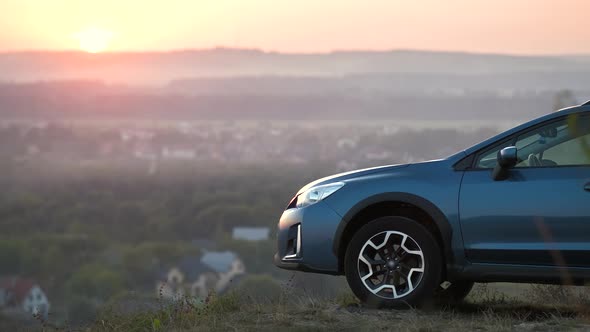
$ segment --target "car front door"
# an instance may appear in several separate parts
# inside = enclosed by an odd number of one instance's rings
[[[459,201],[461,227],[467,259],[473,263],[482,263],[582,267],[590,267],[590,128],[588,116],[578,116],[553,121],[519,133],[477,154],[472,168],[465,171],[462,182]],[[507,146],[517,146],[519,163],[511,170],[507,180],[495,181],[491,176],[491,170],[495,165],[495,156],[500,149]]]

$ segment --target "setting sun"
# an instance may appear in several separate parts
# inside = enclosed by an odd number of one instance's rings
[[[92,27],[79,32],[73,36],[78,40],[80,49],[86,52],[91,53],[98,53],[104,51],[108,48],[109,44],[113,37],[113,32],[106,30],[100,28]]]

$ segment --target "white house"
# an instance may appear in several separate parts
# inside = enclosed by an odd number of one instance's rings
[[[50,304],[46,295],[40,286],[31,279],[25,279],[17,277],[0,278],[0,309],[5,312],[13,312],[34,315],[38,314],[46,318],[50,309]]]
[[[156,283],[156,293],[164,299],[177,300],[185,296],[192,296],[201,298],[205,298],[212,290],[220,294],[227,289],[232,281],[245,273],[245,267],[243,263],[233,252],[226,251],[224,252],[207,252],[201,257],[185,257],[176,265],[160,274],[159,279]]]
[[[267,227],[234,227],[232,231],[232,238],[237,240],[258,241],[268,240],[270,232],[270,229]]]
[[[191,160],[196,158],[197,155],[195,150],[191,147],[184,147],[180,146],[170,147],[167,146],[162,148],[162,157],[165,159]]]

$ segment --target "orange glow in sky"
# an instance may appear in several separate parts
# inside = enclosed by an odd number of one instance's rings
[[[0,5],[0,51],[49,49],[53,50],[80,49],[90,52],[131,50],[135,51],[204,48],[219,46],[256,48],[287,52],[320,52],[357,49],[372,50],[407,49],[535,54],[590,53],[590,0],[326,0],[136,0],[1,0]]]
[[[99,28],[95,27],[91,27],[83,30],[75,34],[74,38],[78,40],[80,49],[89,53],[97,53],[106,51],[113,36],[113,33],[109,31]]]

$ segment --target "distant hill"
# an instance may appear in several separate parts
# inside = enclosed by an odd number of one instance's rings
[[[336,77],[346,75],[361,75],[378,73],[380,75],[401,74],[452,75],[465,76],[494,74],[502,76],[523,73],[578,75],[590,73],[590,56],[523,56],[399,50],[395,51],[345,51],[317,54],[288,54],[242,49],[217,48],[217,49],[176,51],[170,52],[134,52],[91,54],[80,52],[20,52],[0,53],[0,82],[27,82],[43,80],[82,79],[100,80],[109,83],[159,85],[183,78],[199,78],[249,76],[307,76]]]
[[[545,57],[411,51],[365,52],[356,51],[319,54],[286,54],[262,52],[257,50],[213,49],[165,52],[87,54],[80,52],[36,52],[0,53],[0,119],[17,118],[47,118],[102,117],[143,119],[216,120],[240,119],[257,120],[389,120],[523,120],[552,111],[554,94],[568,88],[578,100],[590,100],[590,57],[581,55]]]
[[[590,92],[590,72],[549,72],[536,71],[532,72],[493,73],[464,75],[443,73],[376,73],[326,77],[302,76],[298,77],[286,76],[260,76],[217,78],[195,78],[174,80],[167,85],[163,92],[197,95],[310,95],[343,94],[362,96],[372,96],[376,94],[399,95],[419,95],[425,97],[431,95],[445,95],[460,96],[475,92],[494,92],[501,95],[509,96],[515,93],[553,91],[567,89],[586,93]]]
[[[452,89],[446,93],[399,93],[357,89],[345,90],[338,80],[309,78],[299,82],[294,79],[282,79],[261,78],[262,84],[255,79],[245,80],[220,79],[217,86],[206,91],[207,81],[199,82],[197,87],[191,87],[193,81],[179,82],[168,88],[130,88],[89,81],[77,81],[19,84],[0,84],[0,120],[10,119],[109,118],[148,120],[296,120],[353,120],[380,121],[384,120],[423,121],[486,120],[517,121],[538,116],[552,111],[554,93],[524,92],[503,95],[498,92],[467,92],[452,94]],[[200,93],[183,93],[175,92],[184,89]],[[272,81],[280,85],[273,88]],[[226,84],[236,86],[230,89]],[[355,83],[344,80],[346,84]],[[314,86],[317,91],[311,91]]]

